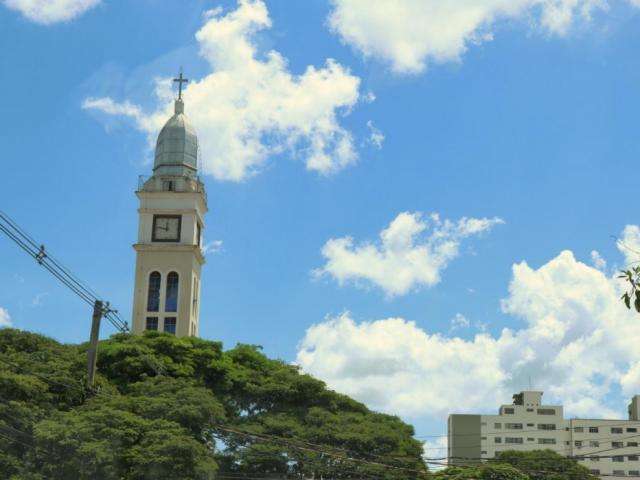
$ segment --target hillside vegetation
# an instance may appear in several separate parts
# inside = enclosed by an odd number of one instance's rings
[[[0,330],[0,478],[16,480],[163,480],[220,478],[226,480],[285,477],[406,479],[426,477],[421,444],[413,438],[413,428],[392,416],[372,412],[360,403],[327,389],[324,383],[298,371],[297,367],[266,357],[257,346],[240,345],[225,352],[220,343],[194,338],[180,338],[151,331],[143,336],[117,335],[99,344],[97,392],[89,394],[84,387],[86,375],[86,345],[65,345],[37,334],[10,329]]]

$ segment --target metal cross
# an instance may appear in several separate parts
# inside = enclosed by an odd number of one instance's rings
[[[182,68],[181,70],[178,78],[174,78],[172,82],[177,82],[179,86],[179,92],[178,99],[181,100],[182,98],[182,86],[184,82],[185,84],[189,82],[189,79],[183,78]]]

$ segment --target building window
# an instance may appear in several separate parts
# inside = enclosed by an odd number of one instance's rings
[[[575,426],[574,431],[578,433],[582,433],[584,430],[584,428],[582,427],[576,427]]]
[[[625,472],[622,470],[613,470],[612,476],[625,476]]]
[[[624,446],[624,442],[612,442],[612,448],[623,448]]]
[[[629,472],[629,476],[640,476],[640,471],[634,470],[630,470]]]
[[[613,456],[612,459],[613,462],[624,462],[624,456]]]
[[[539,408],[536,412],[540,415],[555,415],[556,413],[557,412],[553,409]]]
[[[502,438],[500,437],[495,437],[494,440],[495,443],[502,443]]]
[[[623,432],[623,428],[619,427],[612,427],[611,429],[611,433],[614,434],[622,434]]]
[[[159,312],[160,294],[161,274],[156,271],[149,275],[148,295],[147,304],[147,311],[152,312]]]
[[[510,444],[523,444],[523,438],[521,437],[506,437],[505,439],[505,443]]]
[[[534,427],[534,424],[532,423],[527,423],[527,427]]]
[[[528,412],[532,412],[535,410],[531,408],[527,408],[526,411]]]
[[[582,447],[582,441],[575,441],[574,444],[575,447],[580,448]]]
[[[147,317],[146,320],[146,330],[152,330],[157,331],[158,329],[158,317]]]
[[[486,455],[487,453],[487,451],[481,451],[482,456],[483,455]]]
[[[523,428],[523,424],[521,423],[506,423],[505,426],[506,429],[513,429],[522,430]]]
[[[589,441],[589,446],[592,447],[599,447],[599,441]]]
[[[176,312],[177,310],[178,299],[179,277],[176,272],[170,272],[167,277],[167,279],[165,309],[166,312]]]
[[[176,331],[176,317],[165,317],[164,322],[164,332],[170,333],[175,335]]]
[[[536,440],[533,438],[527,438],[527,441],[531,441],[529,442],[534,441]]]
[[[597,462],[601,459],[599,457],[595,456],[591,457],[590,456],[590,460],[593,462]]]
[[[502,424],[500,423],[494,423],[494,429],[500,429],[502,428]]]
[[[628,460],[631,461],[638,461],[639,459],[638,455],[630,455],[629,457],[628,455]]]
[[[638,447],[638,442],[627,442],[627,446],[630,447]]]
[[[202,228],[200,223],[198,221],[197,226],[197,245],[200,246],[201,246],[202,234]]]
[[[600,475],[600,470],[598,469],[591,469],[590,472],[593,475]]]
[[[554,424],[538,424],[538,430],[556,430],[556,425]]]
[[[193,279],[193,289],[192,310],[192,315],[197,316],[198,312],[198,295],[199,289],[198,278],[194,276]]]
[[[552,444],[556,444],[556,439],[552,438],[538,438],[538,444],[546,444],[544,445]]]
[[[631,428],[626,428],[626,431],[630,433],[635,433],[637,432],[637,428],[633,427],[629,427]]]
[[[174,185],[174,181],[170,181],[166,180],[162,182],[164,192],[165,191],[174,191],[175,189]]]
[[[599,432],[599,428],[597,427],[589,427],[589,433],[597,433]]]
[[[514,408],[512,408],[506,407],[508,408],[504,408],[503,411],[504,414],[514,414],[515,412]]]

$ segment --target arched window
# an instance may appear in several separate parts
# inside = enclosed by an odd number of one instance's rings
[[[167,277],[167,279],[165,309],[166,312],[177,312],[178,297],[179,281],[179,275],[175,272],[170,272]]]
[[[160,296],[161,274],[155,271],[150,274],[149,279],[148,292],[147,307],[147,311],[152,312],[158,312],[160,303]]]

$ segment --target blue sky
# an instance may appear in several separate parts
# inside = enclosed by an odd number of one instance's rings
[[[634,256],[611,237],[619,235],[632,250],[640,241],[634,197],[640,143],[637,116],[640,105],[640,11],[632,0],[611,0],[607,3],[532,0],[451,2],[382,2],[367,10],[356,0],[225,2],[178,0],[106,1],[88,0],[52,1],[50,9],[30,9],[28,0],[5,0],[0,3],[0,84],[4,86],[0,123],[5,171],[1,207],[129,318],[132,299],[138,175],[150,173],[151,144],[170,107],[167,81],[181,66],[193,81],[186,90],[186,110],[199,132],[210,211],[205,234],[207,242],[221,241],[222,248],[208,254],[202,281],[201,336],[233,345],[238,342],[262,345],[269,355],[292,361],[342,391],[415,423],[421,435],[444,432],[447,411],[491,411],[532,380],[551,400],[564,402],[573,415],[623,416],[629,394],[640,392],[640,319],[620,308],[613,272]],[[68,343],[86,340],[91,311],[7,241],[0,241],[0,316],[18,328],[41,332]]]

